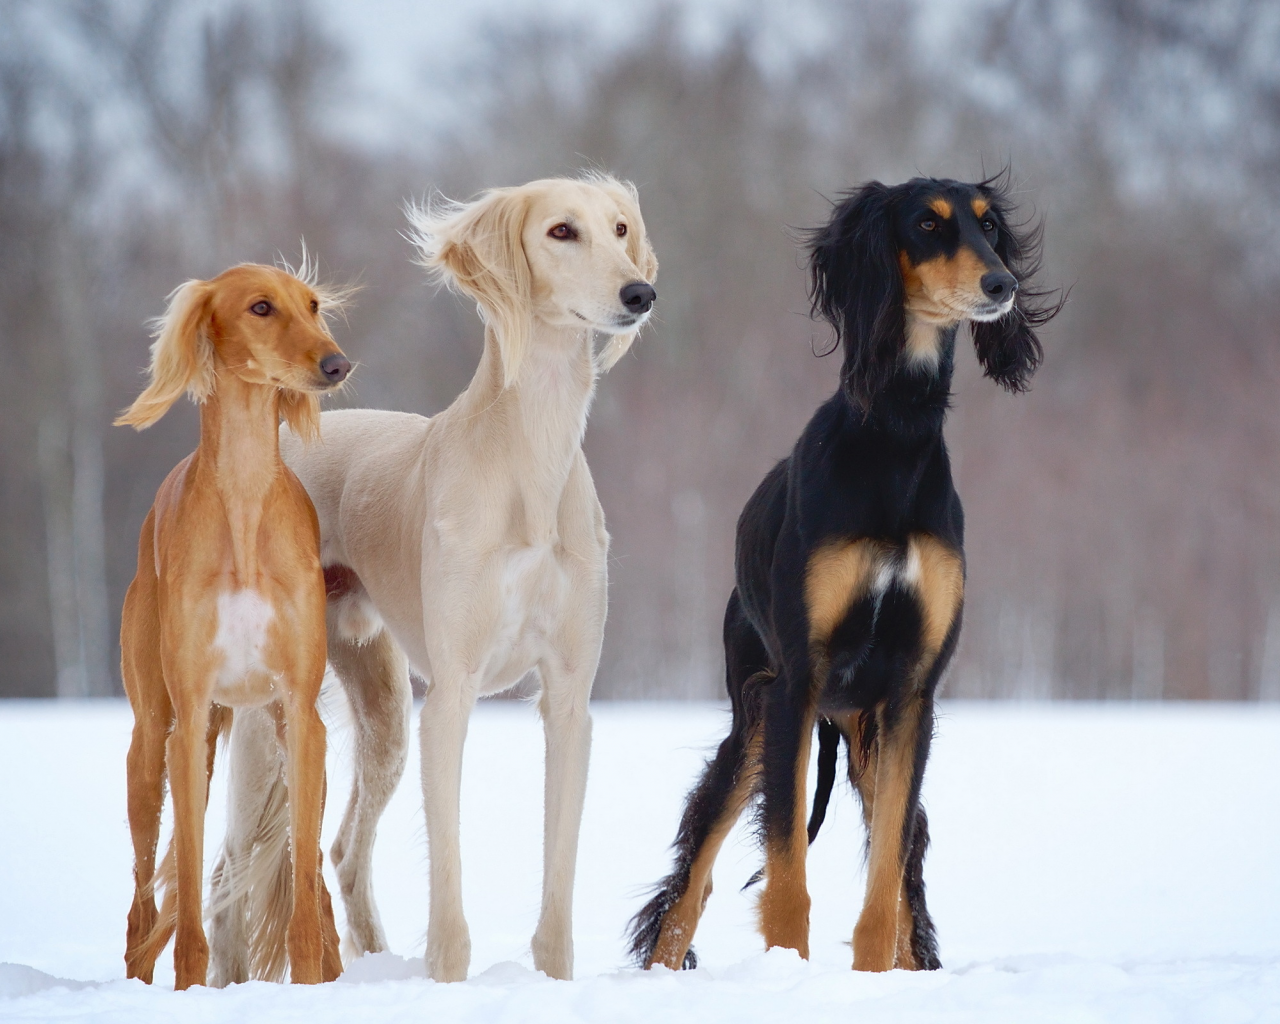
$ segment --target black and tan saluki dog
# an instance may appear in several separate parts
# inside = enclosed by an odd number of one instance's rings
[[[840,388],[813,416],[791,454],[769,473],[745,507],[737,528],[736,583],[725,614],[724,637],[733,726],[688,798],[676,841],[676,866],[631,924],[631,950],[640,965],[695,966],[690,943],[711,888],[711,870],[720,846],[746,805],[758,796],[766,860],[759,915],[765,943],[809,954],[809,902],[805,873],[807,848],[821,823],[833,782],[840,735],[847,742],[849,775],[860,796],[868,832],[867,890],[853,937],[854,969],[934,969],[940,966],[921,873],[929,832],[919,793],[933,728],[933,695],[959,634],[965,575],[962,507],[953,486],[942,429],[949,402],[957,329],[968,320],[985,374],[1011,391],[1024,391],[1043,354],[1034,330],[1061,308],[1028,284],[1038,268],[1039,229],[1012,224],[1004,177],[975,184],[920,178],[891,188],[874,181],[846,195],[827,225],[809,236],[813,310],[832,324],[844,354]],[[806,774],[815,722],[819,733],[819,774],[812,819],[805,823]]]

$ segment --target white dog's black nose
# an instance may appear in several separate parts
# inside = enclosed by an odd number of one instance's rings
[[[656,291],[650,284],[640,281],[628,283],[620,291],[621,301],[630,313],[640,315],[649,311],[656,298]]]
[[[997,302],[1004,302],[1017,291],[1017,280],[1009,273],[1005,271],[994,271],[983,275],[980,283],[983,291],[988,298]]]
[[[331,384],[335,385],[343,381],[350,371],[351,365],[347,358],[340,353],[331,354],[320,361],[319,367],[326,380]]]

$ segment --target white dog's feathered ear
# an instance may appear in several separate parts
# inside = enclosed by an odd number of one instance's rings
[[[627,218],[629,223],[626,248],[628,256],[639,272],[640,278],[652,285],[656,280],[658,265],[656,255],[650,243],[640,211],[638,192],[631,182],[606,177],[594,179],[602,187],[615,192],[628,208]],[[637,337],[637,332],[613,336],[602,349],[597,359],[597,365],[600,372],[607,372],[625,355]]]
[[[165,314],[151,322],[154,340],[151,348],[150,383],[129,408],[123,411],[114,421],[115,425],[131,425],[140,431],[157,422],[184,391],[199,405],[212,393],[214,385],[213,346],[205,330],[211,292],[208,281],[190,280],[177,288],[168,296],[168,307]]]
[[[441,199],[422,206],[409,206],[406,211],[413,229],[409,237],[419,250],[419,263],[478,303],[482,316],[493,332],[503,361],[504,386],[510,386],[516,378],[527,347],[532,317],[531,274],[522,239],[528,205],[526,196],[519,189],[492,189],[470,204],[454,203]]]

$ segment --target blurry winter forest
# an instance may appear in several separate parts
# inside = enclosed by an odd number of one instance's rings
[[[946,685],[951,695],[1280,699],[1280,8],[1260,0],[973,0],[962,9],[932,0],[816,0],[803,6],[809,34],[775,32],[790,16],[762,2],[727,9],[715,38],[692,41],[682,7],[640,7],[630,31],[617,38],[519,6],[460,48],[424,54],[419,93],[403,97],[401,142],[373,144],[344,129],[333,111],[360,88],[340,32],[306,0],[184,4],[175,0],[4,0],[0,6],[0,354],[7,389],[0,407],[0,695],[78,695],[119,693],[116,630],[142,519],[162,476],[196,444],[196,413],[187,402],[143,435],[108,424],[138,390],[149,343],[143,325],[177,283],[244,260],[298,259],[302,236],[330,278],[364,284],[338,340],[361,365],[342,402],[435,413],[467,383],[482,337],[473,308],[426,285],[401,234],[401,202],[436,188],[451,196],[590,166],[635,180],[659,260],[657,321],[600,387],[585,444],[613,537],[610,615],[599,697],[720,695],[719,620],[732,579],[732,529],[742,503],[837,381],[825,328],[808,320],[803,267],[790,229],[821,223],[839,190],[871,177],[894,182],[918,173],[975,179],[1011,163],[1021,202],[1047,217],[1046,281],[1072,287],[1068,309],[1045,332],[1047,359],[1029,396],[1000,393],[963,352],[948,436],[968,517],[969,594],[960,653]]]

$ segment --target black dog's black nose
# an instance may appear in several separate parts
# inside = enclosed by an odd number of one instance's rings
[[[984,293],[988,298],[998,302],[1004,302],[1017,291],[1017,280],[1008,271],[995,271],[985,274],[981,279],[981,286]]]
[[[656,298],[656,291],[649,283],[638,281],[625,285],[620,291],[621,301],[629,312],[638,315],[648,312]]]
[[[351,364],[345,356],[339,353],[335,353],[325,357],[319,364],[320,370],[330,384],[337,384],[343,381],[350,372]]]

